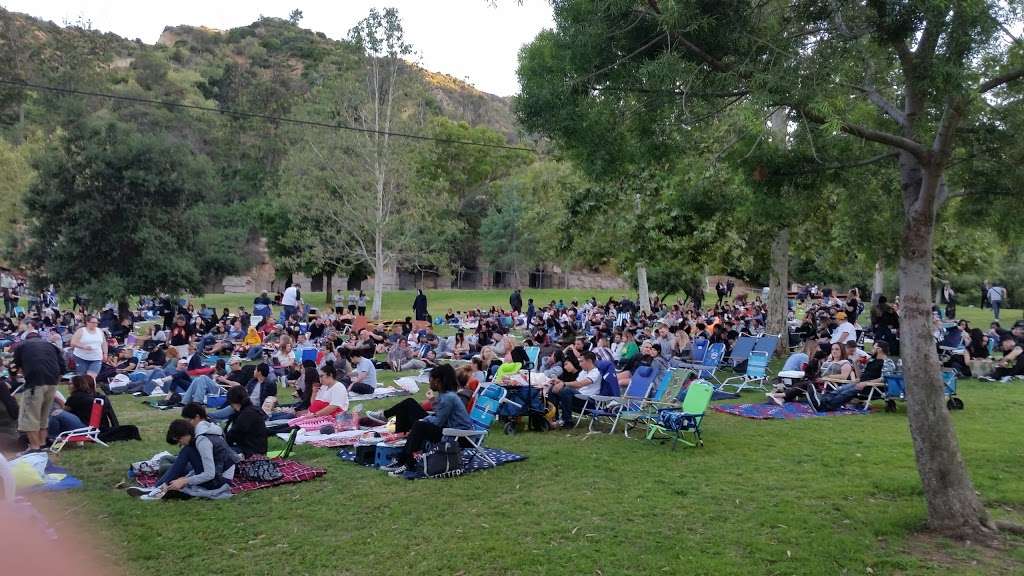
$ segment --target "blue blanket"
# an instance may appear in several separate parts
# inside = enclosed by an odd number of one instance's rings
[[[45,469],[46,474],[66,474],[62,480],[55,482],[50,482],[19,490],[20,494],[28,494],[48,492],[61,491],[79,488],[83,485],[82,481],[68,473],[66,469],[51,463]]]
[[[483,470],[490,469],[491,465],[479,456],[473,458],[473,452],[469,450],[462,450],[462,461],[463,465],[462,474],[466,474]],[[498,449],[484,448],[484,452],[499,466],[504,464],[526,460],[526,456]],[[337,454],[343,461],[355,463],[355,452],[349,447],[341,449]],[[418,471],[414,472],[410,471],[403,476],[408,479],[422,479],[427,477]],[[371,465],[366,467],[375,467]]]

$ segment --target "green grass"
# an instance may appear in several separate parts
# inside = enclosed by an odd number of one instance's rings
[[[456,479],[409,482],[339,461],[334,450],[299,446],[295,458],[329,470],[325,478],[241,495],[224,502],[143,503],[113,489],[130,463],[169,448],[162,439],[173,414],[144,408],[136,398],[114,397],[121,421],[139,425],[145,442],[116,443],[110,448],[67,449],[61,462],[86,483],[84,489],[52,496],[58,504],[93,522],[100,550],[132,575],[221,574],[759,574],[885,574],[1018,574],[1024,572],[1024,548],[1018,538],[1003,552],[919,538],[926,517],[903,405],[897,413],[764,423],[712,412],[706,420],[706,447],[673,449],[639,439],[561,431],[504,436],[496,427],[487,444],[527,455],[526,461]],[[1024,455],[1020,443],[1021,386],[963,381],[959,391],[967,409],[952,414],[964,455],[979,493],[995,516],[1021,520],[1024,515],[1024,479],[1019,470]],[[506,304],[508,291],[429,291],[431,312]],[[410,312],[413,292],[387,293],[383,317],[400,319]],[[538,301],[623,295],[613,291],[526,291]],[[218,306],[251,305],[251,295],[211,295],[194,300]],[[961,307],[962,315],[986,327],[991,312]],[[365,404],[370,409],[391,405],[390,399]],[[1004,312],[1003,320],[1020,318],[1020,310]]]
[[[449,308],[464,311],[468,308],[477,308],[486,309],[492,306],[509,308],[508,300],[511,290],[427,290],[429,312],[435,316],[443,316]],[[545,305],[552,300],[564,299],[566,304],[575,299],[581,301],[592,296],[603,302],[610,297],[619,298],[626,295],[631,295],[633,291],[613,290],[577,290],[545,289],[541,290],[523,289],[524,308],[528,298],[533,298],[538,306]],[[387,320],[399,320],[412,315],[412,304],[416,294],[416,290],[385,291],[381,317]],[[210,294],[205,296],[193,297],[191,301],[197,309],[203,303],[216,307],[218,311],[227,306],[233,311],[241,304],[251,311],[253,299],[257,294]],[[313,307],[324,306],[324,292],[304,293],[304,300]]]
[[[102,550],[131,574],[459,574],[864,574],[869,567],[875,574],[1012,574],[1024,569],[1021,548],[989,557],[976,548],[953,546],[950,558],[942,562],[913,554],[921,548],[913,534],[922,527],[925,512],[903,408],[899,412],[766,423],[712,412],[706,420],[706,447],[676,449],[634,438],[561,431],[504,436],[495,428],[487,444],[528,455],[526,461],[456,479],[409,482],[339,461],[334,450],[300,446],[293,457],[329,470],[323,479],[244,494],[223,502],[140,502],[113,488],[130,463],[167,448],[161,439],[174,414],[145,408],[134,398],[114,397],[121,421],[140,425],[145,442],[116,443],[110,448],[66,449],[61,462],[86,482],[82,490],[55,495],[57,502],[92,520]],[[963,452],[979,491],[996,514],[1015,517],[1024,505],[1024,479],[1021,475],[1020,420],[1016,416],[1024,405],[1015,386],[968,382],[960,386],[966,410],[953,414]],[[366,404],[368,409],[391,404],[384,400]]]

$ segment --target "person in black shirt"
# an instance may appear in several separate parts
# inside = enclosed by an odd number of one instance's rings
[[[239,450],[244,457],[248,458],[254,455],[265,455],[267,451],[267,432],[265,422],[266,416],[260,408],[253,405],[245,388],[235,387],[229,390],[227,396],[227,403],[235,413],[228,418],[229,425],[226,434],[226,439],[229,445]]]

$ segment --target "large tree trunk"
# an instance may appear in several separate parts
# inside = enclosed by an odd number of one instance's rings
[[[935,194],[942,174],[927,174],[907,153],[900,159],[905,211],[899,272],[901,304],[900,339],[906,389],[908,418],[918,471],[922,481],[927,507],[929,528],[940,533],[959,538],[978,540],[989,534],[993,526],[973,486],[961,455],[949,412],[945,404],[944,387],[940,374],[940,366],[932,334],[931,285],[933,259],[932,246],[936,207]]]
[[[642,312],[649,313],[650,311],[650,299],[646,267],[642,262],[637,265],[638,298],[639,300],[638,304]]]
[[[882,259],[878,259],[875,264],[872,291],[871,301],[873,305],[876,305],[880,296],[884,294],[885,285],[884,278],[884,268]]]
[[[385,261],[383,247],[383,229],[380,226],[375,233],[375,247],[374,270],[375,281],[374,282],[374,296],[371,308],[371,319],[376,320],[380,319],[383,291],[385,268]]]
[[[783,228],[776,233],[771,246],[771,267],[769,283],[767,332],[771,334],[781,334],[777,351],[780,355],[784,354],[788,346],[788,327],[787,323],[788,297],[789,229]]]
[[[333,273],[329,272],[324,272],[324,286],[325,298],[324,302],[330,306],[333,302],[332,296],[333,290]]]

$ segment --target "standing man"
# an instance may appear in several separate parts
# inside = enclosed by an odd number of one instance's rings
[[[413,306],[413,310],[415,314],[415,319],[418,321],[423,321],[428,320],[427,298],[421,289],[417,289],[418,293],[414,300]]]
[[[509,301],[512,311],[518,315],[522,311],[522,307],[523,303],[521,294],[520,289],[515,289],[511,295]]]
[[[60,377],[67,369],[61,352],[58,348],[41,338],[34,324],[26,336],[25,340],[16,347],[13,358],[13,365],[23,375],[25,383],[17,395],[19,400],[19,410],[18,431],[26,434],[29,445],[29,452],[40,452],[46,441],[49,415]]]
[[[282,323],[294,315],[298,306],[302,305],[301,294],[297,285],[298,284],[292,284],[285,289],[282,298],[282,304],[284,311],[284,318]]]
[[[992,308],[994,317],[997,322],[1000,318],[1000,311],[1002,303],[1007,297],[1007,290],[997,282],[994,282],[987,292],[988,301]]]
[[[988,291],[991,286],[988,279],[981,284],[981,302],[980,306],[983,310],[988,302]]]
[[[728,297],[731,298],[733,297],[733,293],[735,286],[735,282],[730,278],[726,283],[726,292]]]
[[[532,326],[532,321],[536,314],[536,309],[534,301],[532,298],[528,299],[526,315],[527,317],[527,327]]]

